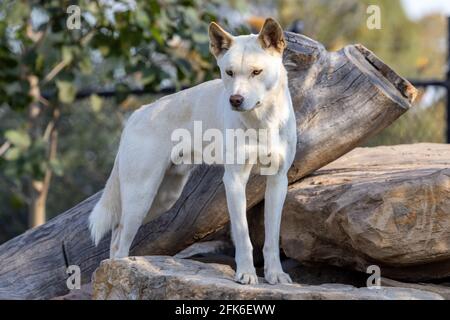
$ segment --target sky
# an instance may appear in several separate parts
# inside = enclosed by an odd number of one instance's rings
[[[450,16],[450,0],[401,0],[407,14],[411,19],[416,20],[426,15],[434,13],[442,13]]]

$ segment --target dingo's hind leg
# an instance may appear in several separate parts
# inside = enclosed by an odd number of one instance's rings
[[[186,164],[180,165],[173,165],[167,169],[166,173],[160,186],[157,194],[149,212],[144,220],[144,224],[149,222],[157,218],[172,208],[172,207],[179,198],[188,180],[192,167],[192,165]]]
[[[127,177],[126,181],[121,185],[122,205],[122,214],[117,236],[118,247],[114,257],[120,258],[129,256],[129,252],[132,242],[136,235],[139,228],[142,224],[154,200],[165,173],[167,165],[167,162],[156,162],[156,166],[154,162],[152,167],[148,169],[152,172],[140,171],[141,173],[145,173],[146,177],[135,175]]]
[[[120,236],[120,229],[122,228],[121,224],[120,224],[113,227],[111,235],[110,252],[110,257],[111,259],[114,258],[118,249]]]

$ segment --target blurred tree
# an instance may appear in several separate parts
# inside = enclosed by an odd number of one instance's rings
[[[213,14],[216,3],[204,0],[92,1],[87,0],[73,1],[56,0],[40,1],[15,0],[0,2],[0,138],[0,165],[3,188],[7,184],[10,197],[9,202],[15,206],[28,205],[30,227],[42,224],[46,218],[46,204],[52,175],[63,175],[64,164],[57,152],[59,128],[71,112],[71,105],[77,93],[86,89],[113,88],[118,92],[117,99],[119,103],[126,100],[128,91],[133,88],[141,88],[153,91],[165,86],[180,87],[209,79],[214,75],[215,69],[211,67],[211,58],[208,51],[207,23],[214,18]],[[90,98],[93,109],[101,110],[102,100],[97,95]],[[78,11],[81,15],[79,28],[71,28]],[[75,11],[66,9],[71,5],[76,5]]]
[[[321,42],[330,50],[338,50],[350,43],[361,43],[372,51],[397,72],[403,76],[410,79],[431,78],[443,78],[447,68],[446,63],[447,37],[446,19],[444,15],[437,14],[426,16],[418,21],[412,21],[407,16],[400,0],[296,0],[279,0],[280,19],[284,25],[289,26],[294,20],[301,20],[304,27],[304,34]],[[405,114],[391,126],[369,141],[368,145],[393,144],[422,142],[445,142],[445,109],[442,101],[431,105],[423,106],[422,95],[421,91],[412,110]],[[370,15],[366,12],[369,5],[378,5],[381,13],[381,29],[371,29],[367,27],[367,20]],[[435,95],[439,97],[439,91]]]
[[[408,19],[400,0],[341,0],[337,1],[327,0],[314,1],[308,0],[279,0],[280,19],[287,27],[292,21],[301,20],[304,26],[304,34],[321,42],[330,50],[338,50],[350,43],[361,43],[376,53],[379,57],[403,76],[412,78],[421,77],[433,77],[442,76],[445,64],[445,39],[446,29],[444,16],[440,15],[428,16],[417,22]],[[367,24],[368,15],[367,10],[369,5],[376,5],[380,7],[381,17],[381,29],[368,29]]]

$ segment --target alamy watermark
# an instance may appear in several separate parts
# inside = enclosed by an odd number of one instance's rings
[[[222,130],[214,128],[203,129],[202,121],[194,121],[193,126],[193,130],[182,128],[175,129],[171,135],[171,141],[175,144],[171,151],[171,159],[173,163],[177,165],[186,164],[227,164],[231,165],[236,164],[240,165],[247,164],[258,164],[262,175],[272,175],[277,173],[279,168],[281,157],[283,157],[282,145],[279,138],[279,131],[276,129],[228,129]]]
[[[367,267],[366,272],[366,273],[371,274],[368,278],[366,282],[366,284],[367,288],[372,289],[380,289],[381,287],[381,270],[379,266],[377,265],[371,265]]]
[[[369,5],[366,10],[366,12],[369,16],[366,21],[366,25],[369,30],[375,30],[373,29],[380,30],[381,28],[381,10],[380,6],[376,5]]]
[[[70,30],[77,30],[81,29],[81,8],[77,5],[69,5],[71,6],[67,7],[66,12],[68,16],[66,20],[66,27]]]
[[[70,265],[66,270],[66,272],[69,276],[66,281],[67,288],[70,290],[81,289],[81,270],[79,266],[77,265]]]

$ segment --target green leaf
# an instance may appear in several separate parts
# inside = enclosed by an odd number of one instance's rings
[[[103,99],[99,96],[95,94],[94,94],[90,96],[90,102],[92,110],[96,113],[100,112],[102,108],[103,103]]]
[[[9,150],[5,153],[4,158],[9,161],[13,161],[17,160],[20,156],[21,155],[21,151],[19,148],[15,147],[9,149],[7,149]]]
[[[83,74],[88,75],[92,74],[92,70],[93,70],[92,66],[91,61],[88,57],[84,57],[79,63],[79,66],[82,73]]]
[[[136,19],[137,23],[142,29],[146,29],[150,25],[150,21],[149,17],[146,12],[145,12],[141,10],[137,10],[136,13]]]
[[[35,62],[35,70],[39,72],[43,70],[45,62],[45,58],[43,54],[38,54],[38,55]]]
[[[22,2],[18,1],[19,2],[14,3],[14,5],[8,13],[7,19],[10,21],[21,21],[30,14],[30,10],[31,8],[26,2]]]
[[[164,44],[164,40],[159,29],[156,27],[152,27],[151,29],[150,27],[150,32],[153,37],[153,38],[158,44],[162,45]]]
[[[49,162],[49,165],[54,174],[58,176],[62,176],[63,174],[63,167],[62,162],[58,159],[54,159]]]
[[[10,196],[9,202],[12,208],[16,209],[16,210],[21,208],[25,206],[26,205],[26,201],[24,199],[21,194],[17,193],[12,193],[11,198]]]
[[[200,31],[193,31],[192,33],[192,37],[193,41],[197,44],[202,43],[209,43],[209,37],[207,33],[202,30]]]
[[[73,58],[73,53],[71,48],[66,46],[65,46],[63,47],[62,48],[62,56],[63,60],[66,64],[70,64],[72,62]]]
[[[98,3],[91,1],[93,2],[88,2],[87,6],[87,10],[92,14],[97,14],[99,12],[99,8],[97,4]]]
[[[76,89],[73,83],[68,81],[56,81],[56,83],[58,90],[58,98],[61,102],[69,104],[73,102],[75,98],[76,94]]]
[[[5,133],[5,138],[12,144],[21,150],[25,150],[26,149],[30,146],[31,142],[31,140],[29,136],[25,131],[13,130],[7,130]]]
[[[110,52],[110,47],[103,45],[102,46],[98,46],[100,47],[98,48],[101,53],[103,56],[107,56]]]

